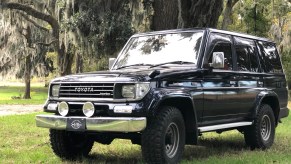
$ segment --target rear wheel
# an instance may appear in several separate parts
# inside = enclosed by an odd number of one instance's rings
[[[142,135],[142,151],[144,159],[148,163],[178,163],[182,156],[184,148],[185,140],[185,127],[183,117],[181,113],[177,108],[173,107],[163,107],[159,113],[153,118],[149,120],[146,128]]]
[[[253,149],[257,148],[261,149],[265,149],[271,147],[274,141],[275,135],[275,119],[273,111],[271,107],[267,104],[262,104],[258,112],[253,125],[246,128],[244,132],[245,141],[247,145],[251,147]]]
[[[58,130],[50,129],[50,140],[51,146],[55,154],[61,158],[71,160],[79,158],[83,156],[88,156],[88,155],[91,150],[94,143],[94,141],[90,139],[86,133],[69,132],[69,131]]]

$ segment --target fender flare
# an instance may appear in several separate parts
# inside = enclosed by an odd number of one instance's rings
[[[151,103],[148,108],[149,115],[152,116],[156,115],[159,110],[160,106],[164,104],[163,103],[172,99],[178,99],[182,101],[185,100],[183,101],[191,102],[191,109],[188,111],[181,109],[180,110],[184,117],[186,132],[187,130],[186,139],[186,144],[190,144],[193,145],[197,144],[198,140],[198,134],[197,118],[197,114],[195,108],[195,104],[190,94],[186,93],[164,93],[158,92],[160,93],[155,94],[153,101]],[[192,115],[184,114],[188,112],[192,113],[190,114]]]
[[[255,105],[254,109],[252,113],[252,118],[255,118],[258,112],[259,108],[262,103],[262,101],[266,98],[270,98],[268,97],[272,98],[271,97],[276,99],[277,100],[276,103],[280,103],[279,102],[279,99],[277,94],[273,91],[265,90],[266,91],[261,91],[257,96],[255,101]],[[278,121],[278,117],[277,119],[279,113],[274,113],[276,121],[276,125]],[[272,110],[275,112],[274,110],[277,110],[275,109]],[[278,105],[280,104],[276,104]]]

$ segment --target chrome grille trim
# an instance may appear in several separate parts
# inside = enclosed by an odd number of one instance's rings
[[[87,83],[62,83],[60,86],[59,97],[62,98],[113,98],[114,86],[116,85],[113,83],[91,83],[85,82]]]
[[[81,87],[92,87],[93,86],[87,86],[87,82],[86,85],[86,86],[85,85]],[[104,88],[109,87],[113,87],[111,86],[101,86]],[[63,86],[65,89],[66,87],[70,88],[72,86]],[[101,83],[93,83],[96,84],[103,84]],[[69,83],[65,83],[63,84],[67,84]]]
[[[113,90],[92,90],[98,92],[104,91],[107,92],[105,91],[110,92]],[[75,92],[75,90],[69,90],[71,89],[67,90],[59,90],[62,91],[70,91]],[[82,85],[82,87],[83,87],[83,86]]]

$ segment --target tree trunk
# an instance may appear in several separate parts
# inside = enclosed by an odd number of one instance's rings
[[[72,74],[72,67],[74,56],[71,52],[67,52],[65,55],[65,59],[66,59],[64,62],[64,70],[62,75],[67,75]]]
[[[219,16],[220,16],[223,9],[223,0],[192,0],[192,4],[190,10],[190,19],[189,21],[191,25],[189,26],[194,27],[211,27],[216,28],[218,21]]]
[[[223,9],[223,0],[206,0],[208,1],[202,0],[155,0],[153,3],[154,12],[152,24],[152,30],[159,30],[172,29],[181,28],[202,27],[217,27],[218,19]]]
[[[178,22],[178,5],[177,0],[155,0],[153,4],[154,9],[153,24],[153,30],[160,30],[173,29],[177,28]]]
[[[60,74],[62,76],[67,75],[72,73],[72,68],[71,70],[72,66],[74,57],[74,53],[72,53],[74,48],[72,44],[70,42],[67,49],[70,51],[66,52],[66,50],[64,42],[62,42],[61,47],[59,50],[58,55],[58,60],[60,63],[59,62]],[[72,52],[71,50],[72,48]]]
[[[232,18],[231,20],[233,6],[239,1],[237,0],[227,0],[227,2],[226,7],[225,7],[223,16],[222,29],[227,30],[228,26],[232,23]]]
[[[83,71],[83,59],[80,53],[77,52],[76,55],[76,73],[82,73]]]
[[[30,93],[30,89],[31,85],[30,87],[31,77],[31,54],[30,54],[26,56],[25,59],[25,69],[24,73],[25,87],[25,92],[23,98],[24,99],[31,99]]]
[[[32,62],[31,59],[32,55],[33,54],[29,53],[28,54],[25,58],[25,68],[24,72],[25,88],[25,92],[23,98],[24,99],[31,99],[30,92],[31,73],[32,66],[31,63]],[[23,34],[26,39],[27,43],[27,47],[31,48],[32,46],[32,34],[30,26],[27,26],[26,31],[26,32],[27,33]]]

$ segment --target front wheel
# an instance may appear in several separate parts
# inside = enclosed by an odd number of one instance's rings
[[[142,148],[142,153],[144,158],[147,163],[178,163],[182,156],[184,148],[185,142],[185,127],[183,117],[181,113],[177,108],[173,107],[163,107],[160,111],[156,116],[148,120],[147,128],[145,130],[142,134],[142,140],[141,144]]]
[[[87,134],[83,133],[71,132],[67,131],[50,129],[50,140],[51,146],[55,154],[61,158],[71,160],[76,159],[83,156],[87,156],[93,147],[94,141],[89,138]]]
[[[251,147],[251,149],[259,148],[260,149],[265,149],[271,147],[274,141],[275,135],[275,119],[273,111],[271,107],[267,104],[262,104],[260,107],[256,117],[252,126],[246,127],[244,134],[246,144]]]

